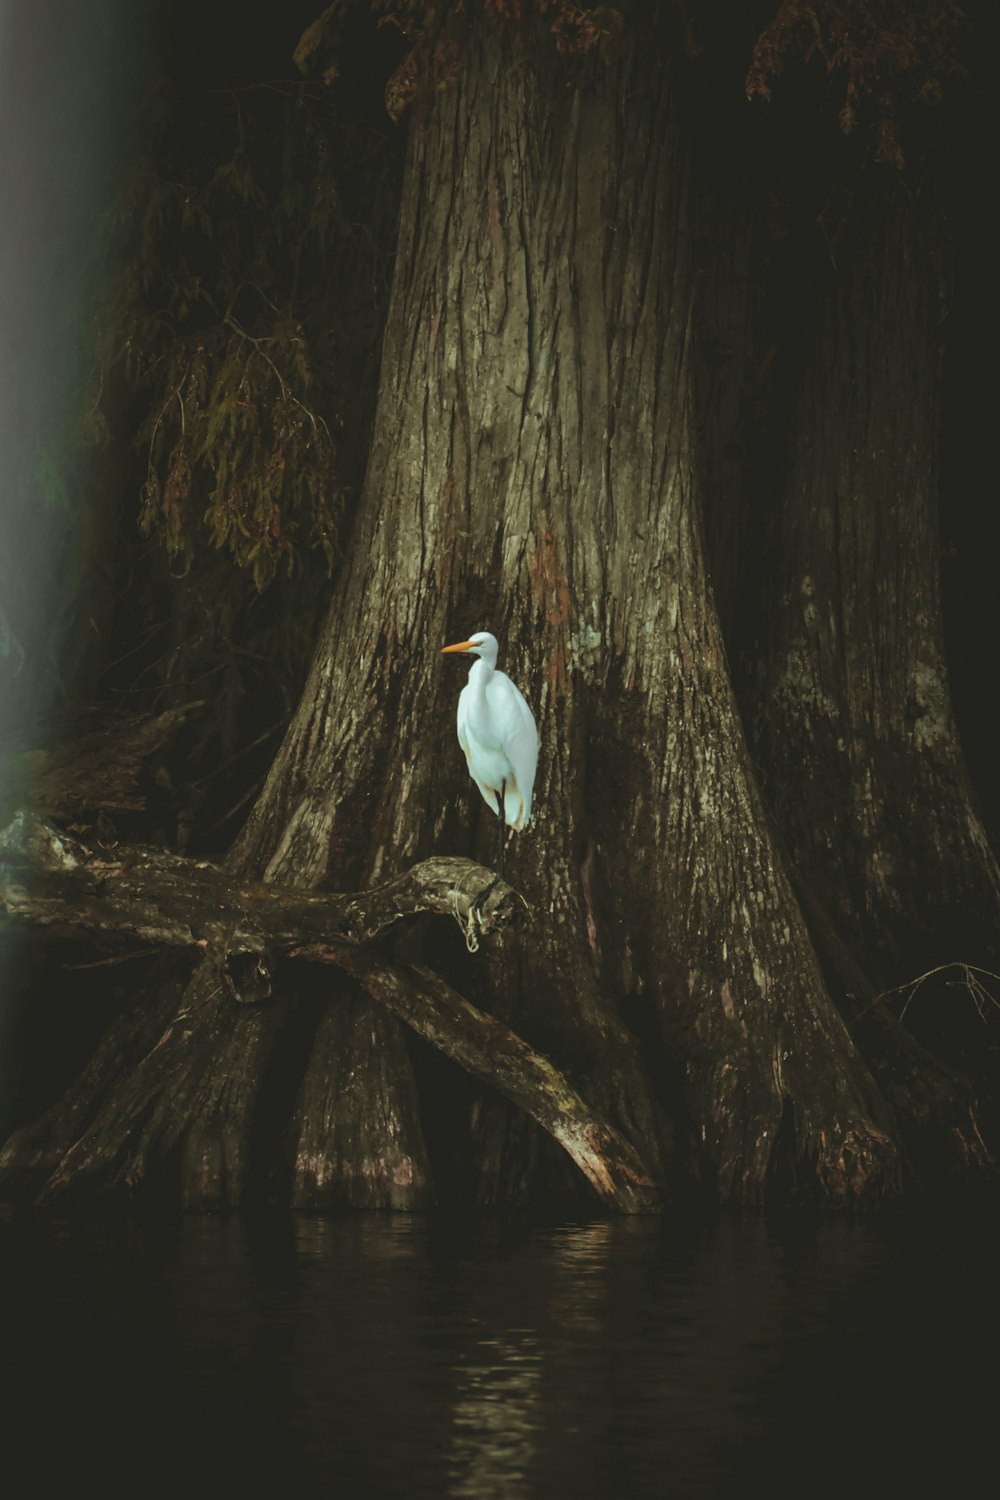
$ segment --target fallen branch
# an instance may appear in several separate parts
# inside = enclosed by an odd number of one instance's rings
[[[392,1011],[439,1050],[473,1075],[488,1083],[523,1110],[560,1144],[604,1201],[621,1213],[653,1212],[661,1206],[655,1187],[635,1149],[621,1134],[599,1118],[548,1059],[533,1050],[519,1035],[472,1005],[431,970],[421,965],[395,963],[380,955],[356,949],[336,951],[317,947],[300,950],[301,957],[332,961],[354,975],[372,998]]]
[[[276,955],[311,942],[328,942],[338,937],[356,945],[376,940],[405,918],[429,912],[446,914],[485,935],[509,925],[523,910],[521,898],[478,863],[459,857],[428,858],[388,884],[362,893],[326,893],[273,886],[242,879],[211,863],[134,845],[95,850],[24,811],[0,835],[0,902],[10,919],[27,925],[81,930],[96,939],[137,939],[160,947],[202,947],[225,961],[242,954]]]

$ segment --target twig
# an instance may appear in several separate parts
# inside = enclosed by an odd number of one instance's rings
[[[318,416],[297,397],[291,391],[275,362],[262,346],[266,343],[274,341],[252,336],[238,324],[231,314],[227,313],[224,322],[235,332],[237,336],[251,344],[259,355],[270,367],[278,381],[282,396],[298,407],[305,414],[311,425],[314,433],[317,437],[321,426],[328,442],[332,445],[332,438],[325,420]]]
[[[958,960],[939,965],[908,981],[878,993],[862,1011],[862,1015],[880,1002],[896,995],[908,992],[900,1012],[900,1020],[904,1019],[917,993],[927,980],[952,970],[958,970],[961,978],[949,982],[949,987],[966,988],[982,1021],[986,1024],[988,1004],[1000,1011],[1000,1001],[981,981],[980,976],[991,979],[1000,985],[1000,976],[992,971]]]
[[[77,971],[93,969],[106,966],[113,966],[140,957],[150,956],[159,952],[159,948],[148,947],[138,950],[134,950],[124,954],[112,956],[99,960],[85,963],[69,964],[63,964],[63,968],[70,971]]]

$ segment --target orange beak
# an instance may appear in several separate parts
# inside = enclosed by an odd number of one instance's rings
[[[442,648],[442,654],[465,652],[473,648],[474,642],[467,640]]]

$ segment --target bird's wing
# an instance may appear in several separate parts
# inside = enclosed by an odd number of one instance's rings
[[[491,811],[498,814],[498,800],[496,792],[477,776],[474,763],[473,748],[467,726],[468,701],[465,697],[469,690],[464,687],[459,697],[457,712],[457,735],[460,746],[465,756],[469,773]]]
[[[464,687],[459,696],[457,708],[457,735],[460,746],[466,756],[467,761],[469,758],[469,740],[466,728],[466,707],[464,702],[467,691]]]
[[[522,829],[530,819],[532,795],[538,756],[538,736],[534,718],[530,708],[517,686],[505,674],[497,672],[492,680],[489,693],[490,705],[500,732],[502,747],[514,771],[519,797],[512,798],[510,788],[505,799],[506,820],[514,829]]]

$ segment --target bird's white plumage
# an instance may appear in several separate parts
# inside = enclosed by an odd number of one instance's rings
[[[538,736],[533,714],[520,690],[505,673],[496,669],[498,646],[495,636],[481,631],[448,651],[464,651],[477,656],[459,698],[457,714],[458,738],[471,775],[490,809],[499,815],[499,796],[503,788],[505,824],[521,831],[529,822],[538,753]]]

